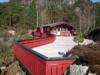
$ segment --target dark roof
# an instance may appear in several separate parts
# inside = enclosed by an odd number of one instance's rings
[[[44,25],[45,28],[46,26],[49,27],[47,26],[52,27],[57,27],[55,28],[61,27],[71,29],[75,29],[75,27],[71,24],[64,22],[57,22],[55,23]]]

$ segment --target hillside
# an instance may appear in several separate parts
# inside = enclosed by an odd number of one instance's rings
[[[96,13],[96,24],[97,28],[100,28],[100,3],[95,3]]]
[[[7,69],[10,67],[11,64],[11,67],[12,67],[12,63],[15,61],[16,61],[12,52],[12,47],[15,41],[18,40],[29,39],[33,39],[33,37],[31,34],[31,33],[36,27],[45,25],[51,23],[57,22],[61,22],[63,21],[71,24],[75,26],[77,31],[81,31],[84,34],[90,32],[95,29],[98,28],[100,28],[100,3],[96,3],[94,4],[89,1],[91,0],[10,0],[10,2],[6,3],[0,3],[0,66],[3,64],[7,65],[8,67]],[[18,63],[17,66],[17,70],[15,69],[16,72],[18,69]],[[16,67],[16,63],[15,62],[14,67]],[[10,74],[13,68],[11,68],[10,69],[11,69]],[[1,75],[1,69],[0,71],[0,75]],[[8,74],[8,71],[10,70],[7,70],[7,72]],[[12,75],[15,73],[13,71],[13,73]],[[100,50],[96,51],[99,52],[99,51]],[[99,46],[100,48],[100,43]],[[88,50],[87,48],[86,50]]]

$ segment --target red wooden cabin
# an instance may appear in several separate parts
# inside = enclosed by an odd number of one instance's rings
[[[65,71],[68,71],[69,66],[75,62],[76,58],[73,56],[67,57],[69,56],[61,57],[51,57],[49,58],[44,55],[41,54],[31,49],[33,48],[48,44],[49,44],[55,41],[55,36],[49,36],[51,37],[38,39],[33,40],[29,40],[17,41],[13,48],[14,50],[14,52],[15,56],[18,60],[24,67],[25,68],[26,68],[31,75],[65,75],[63,74],[67,72]]]
[[[62,53],[60,53],[68,48],[65,47],[69,46],[68,51],[70,48],[69,43],[67,44],[63,42],[67,41],[66,42],[70,40],[67,38],[71,38],[69,37],[64,37],[67,36],[71,36],[69,35],[73,33],[71,31],[75,29],[71,26],[64,24],[60,24],[58,25],[49,25],[42,27],[42,30],[41,28],[37,28],[37,31],[32,33],[33,37],[34,36],[45,37],[43,38],[40,38],[28,40],[17,41],[13,47],[14,52],[15,56],[18,60],[22,66],[23,67],[31,74],[29,75],[65,75],[63,74],[67,73],[69,66],[75,62],[76,58],[75,56],[71,55],[62,55]],[[56,34],[55,33],[55,32],[59,32],[60,30],[60,35]],[[65,36],[63,37],[58,37],[60,36]],[[48,36],[46,37],[43,36]]]
[[[68,36],[73,35],[75,31],[75,28],[73,26],[63,22],[58,22],[60,23],[55,23],[46,25],[42,27],[37,28],[37,30],[32,32],[32,35],[35,36],[44,37],[48,34],[51,34],[53,31],[57,33],[57,31],[59,35]],[[59,34],[59,32],[60,32],[60,33]],[[54,32],[54,34],[55,34],[55,33]]]

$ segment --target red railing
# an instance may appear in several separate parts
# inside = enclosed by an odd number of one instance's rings
[[[30,40],[22,41],[21,43],[28,47],[32,48],[37,47],[39,46],[48,44],[54,42],[56,37],[53,35],[48,36],[50,37],[42,38],[35,39],[28,41]]]

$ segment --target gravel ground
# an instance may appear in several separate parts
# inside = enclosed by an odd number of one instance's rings
[[[17,61],[13,63],[7,67],[5,71],[0,74],[1,75],[24,75],[24,73],[18,65],[18,62]]]

